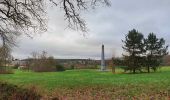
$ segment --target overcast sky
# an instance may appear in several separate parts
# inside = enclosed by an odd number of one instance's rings
[[[30,57],[30,53],[34,51],[42,51],[44,50],[48,52],[48,54],[53,56],[56,58],[85,58],[100,59],[101,53],[101,45],[104,44],[105,46],[105,54],[107,58],[114,56],[121,56],[123,52],[122,45],[123,45],[121,41],[128,32],[130,30],[134,28],[141,32],[146,36],[150,32],[154,32],[160,37],[165,38],[167,44],[170,44],[170,0],[111,0],[113,6],[109,7],[102,7],[92,11],[84,12],[83,17],[86,20],[89,31],[84,37],[82,33],[74,31],[70,29],[64,29],[67,27],[67,23],[64,19],[62,14],[61,9],[57,9],[54,7],[48,6],[48,31],[40,35],[37,35],[32,39],[26,36],[21,36],[17,41],[19,47],[15,47],[13,50],[13,56],[20,59]]]

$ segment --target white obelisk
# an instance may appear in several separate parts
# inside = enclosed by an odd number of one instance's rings
[[[102,47],[101,58],[101,71],[105,71],[106,69],[105,60],[104,49],[104,45],[102,43]]]

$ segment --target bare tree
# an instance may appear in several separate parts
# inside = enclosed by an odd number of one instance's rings
[[[7,70],[7,63],[9,66],[9,64],[11,60],[11,56],[12,58],[11,53],[10,47],[9,49],[7,46],[3,46],[1,47],[0,48],[0,73],[8,71]]]
[[[65,12],[64,19],[68,21],[69,25],[68,24],[69,27],[77,30],[79,29],[84,32],[87,30],[86,24],[84,19],[80,16],[82,10],[86,10],[91,7],[95,8],[96,5],[97,7],[99,3],[103,3],[109,6],[110,4],[108,0],[1,0],[0,3],[0,34],[1,40],[4,39],[3,42],[7,42],[5,43],[9,45],[14,45],[15,43],[15,38],[21,34],[27,34],[29,37],[33,33],[44,31],[46,31],[46,22],[45,24],[46,15],[45,17],[46,12],[44,8],[48,1],[49,2],[50,2],[57,7],[59,7]]]
[[[0,66],[6,66],[7,62],[8,60],[9,62],[9,59],[11,56],[10,52],[11,54],[11,45],[8,45],[8,42],[6,45],[6,41],[5,37],[1,37],[2,39],[3,44],[2,45],[0,48]]]
[[[27,63],[29,63],[28,66],[29,64],[28,68],[30,68],[34,71],[40,72],[49,71],[56,71],[56,67],[55,69],[56,63],[54,57],[47,55],[49,54],[45,51],[40,52],[38,53],[39,52],[34,52],[30,53],[32,54],[32,59],[31,57],[29,62]]]
[[[0,36],[3,41],[2,41],[4,46],[4,44],[11,46],[9,45],[14,45],[15,43],[14,41],[17,36],[23,33],[24,33],[30,36],[30,34],[31,30],[32,30],[36,31],[41,30],[41,31],[46,29],[45,24],[44,18],[45,12],[43,8],[44,8],[44,4],[43,0],[1,0],[0,3]]]
[[[83,10],[87,10],[91,7],[94,8],[100,4],[101,3],[106,4],[104,5],[110,6],[110,4],[109,0],[59,0],[57,3],[57,0],[49,0],[52,1],[56,6],[57,4],[60,5],[61,8],[63,8],[63,10],[65,13],[65,20],[67,20],[69,24],[68,26],[73,29],[78,30],[80,29],[81,31],[86,32],[87,30],[86,24],[85,20],[81,18],[81,11]]]

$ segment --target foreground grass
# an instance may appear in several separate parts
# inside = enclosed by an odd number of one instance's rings
[[[160,95],[166,98],[169,98],[170,90],[170,67],[163,67],[154,73],[131,74],[122,74],[120,69],[116,74],[112,74],[111,72],[102,72],[95,70],[70,70],[63,72],[51,72],[39,73],[22,71],[16,70],[15,74],[6,74],[0,75],[0,80],[8,82],[14,84],[27,86],[28,85],[34,85],[47,90],[54,91],[51,95],[54,97],[56,95],[62,98],[63,96],[68,97],[74,97],[70,99],[75,99],[78,97],[82,98],[86,98],[86,96],[82,97],[84,94],[89,95],[89,98],[98,98],[95,96],[99,96],[100,99],[102,94],[104,94],[103,98],[110,97],[108,98],[122,97],[129,98],[127,97],[132,96],[145,97],[143,96],[149,97],[154,95],[154,97],[158,97],[158,99]],[[68,94],[71,93],[73,94]]]
[[[28,85],[30,84],[37,85],[44,88],[48,89],[52,89],[64,87],[73,87],[97,85],[130,85],[149,84],[159,84],[160,87],[162,87],[166,86],[170,84],[170,67],[164,67],[154,73],[133,74],[120,74],[122,73],[117,74],[113,74],[110,72],[102,72],[95,70],[70,70],[63,72],[47,72],[39,73],[22,71],[16,70],[15,74],[0,74],[0,80],[19,85]]]

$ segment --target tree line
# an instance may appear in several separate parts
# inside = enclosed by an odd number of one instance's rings
[[[156,71],[157,69],[160,65],[164,56],[168,54],[168,45],[165,44],[165,42],[164,38],[159,38],[153,33],[149,33],[147,37],[145,38],[143,34],[134,29],[130,31],[125,35],[125,40],[122,40],[123,44],[124,44],[122,47],[126,53],[124,54],[123,55],[123,62],[126,67],[125,68],[126,71],[129,71],[135,73],[138,71],[141,72],[143,72],[143,70],[147,70],[147,71],[149,74],[151,70]]]
[[[86,22],[83,18],[81,12],[87,10],[93,10],[90,8],[96,8],[100,4],[108,6],[110,6],[110,1],[108,0],[87,0],[89,1],[81,0],[0,0],[0,69],[1,71],[1,66],[6,66],[7,62],[11,57],[12,47],[17,45],[16,39],[21,35],[23,34],[29,36],[27,37],[32,37],[36,36],[33,34],[38,34],[47,31],[47,13],[48,13],[46,8],[51,5],[57,7],[54,9],[61,9],[61,12],[58,13],[63,13],[63,19],[64,19],[68,22],[68,26],[70,29],[79,30],[83,32],[87,32],[87,27]]]

